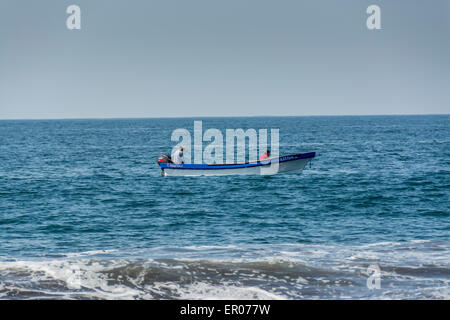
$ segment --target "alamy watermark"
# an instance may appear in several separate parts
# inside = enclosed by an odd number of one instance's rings
[[[369,30],[377,30],[381,29],[381,8],[377,5],[373,4],[368,6],[365,13],[370,15],[366,20],[366,25]],[[74,4],[67,7],[66,13],[71,15],[66,19],[66,27],[70,30],[81,30],[81,8],[77,5]]]
[[[80,30],[81,28],[81,10],[79,6],[77,5],[71,5],[67,7],[66,12],[66,13],[71,15],[66,19],[66,25],[69,30],[75,30],[73,29]]]
[[[371,15],[366,19],[366,25],[369,30],[377,30],[381,29],[381,10],[379,6],[377,5],[371,5],[367,8],[366,13]]]
[[[372,264],[367,268],[367,272],[369,275],[366,282],[367,287],[369,290],[380,289],[381,287],[381,272],[380,267],[376,264]]]
[[[216,128],[210,128],[203,132],[203,125],[202,121],[194,121],[193,138],[190,131],[184,128],[179,128],[174,130],[171,135],[171,141],[179,142],[172,149],[172,155],[183,146],[183,151],[184,163],[205,164],[217,164],[228,163],[226,164],[240,163],[248,161],[257,161],[260,156],[270,150],[270,158],[275,158],[279,157],[279,129],[275,128],[270,129],[270,145],[269,142],[268,129],[261,129],[257,130],[252,128],[245,130],[241,128],[235,129],[225,129],[225,136],[222,131]],[[277,169],[278,163],[272,163],[272,169]],[[208,143],[204,148],[204,142]],[[270,170],[266,167],[265,170]]]

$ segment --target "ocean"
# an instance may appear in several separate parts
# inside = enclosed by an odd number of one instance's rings
[[[0,299],[450,299],[450,115],[425,115],[421,116],[354,116],[140,119],[56,120],[0,120]],[[301,172],[267,176],[189,177],[161,177],[156,160],[160,154],[169,152],[176,143],[170,140],[172,131],[178,128],[192,130],[194,120],[203,120],[203,129],[279,128],[281,154],[316,151],[316,158]]]

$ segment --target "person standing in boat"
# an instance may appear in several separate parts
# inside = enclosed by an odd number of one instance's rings
[[[182,146],[180,146],[180,149],[175,151],[173,154],[171,159],[173,163],[178,164],[184,164],[184,159],[183,155],[184,147]]]
[[[270,156],[270,150],[268,150],[262,155],[261,155],[259,159],[260,161],[268,159]]]

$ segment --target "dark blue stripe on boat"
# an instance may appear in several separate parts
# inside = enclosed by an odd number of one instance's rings
[[[282,156],[277,159],[273,159],[268,162],[262,162],[258,161],[249,163],[233,164],[211,164],[213,165],[205,164],[181,164],[163,163],[159,163],[161,169],[176,169],[199,170],[205,170],[228,169],[244,168],[262,166],[266,165],[270,165],[271,161],[275,162],[279,161],[280,163],[290,161],[302,159],[313,158],[315,157],[315,152],[308,152],[310,153],[297,154]]]

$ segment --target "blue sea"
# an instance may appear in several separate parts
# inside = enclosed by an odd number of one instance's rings
[[[0,121],[0,299],[450,299],[450,115],[445,115],[413,116],[260,117],[224,118],[50,120]],[[169,153],[176,142],[171,141],[171,132],[179,127],[193,131],[194,120],[203,120],[203,129],[270,128],[280,129],[280,154],[315,151],[317,156],[303,172],[266,176],[187,177],[162,177],[156,159],[162,153]]]

